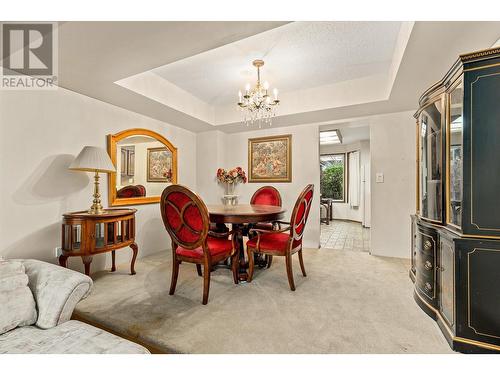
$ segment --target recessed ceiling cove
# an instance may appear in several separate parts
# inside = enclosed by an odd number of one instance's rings
[[[265,65],[262,69],[262,80],[272,82],[282,93],[292,91],[316,87],[388,72],[392,59],[396,41],[402,22],[294,22],[260,34],[154,69],[154,73],[211,105],[233,104],[237,98],[238,89],[255,80],[255,69],[251,62],[256,59],[265,59]]]
[[[255,80],[255,68],[251,65],[254,59],[265,59],[265,65],[261,70],[261,82],[268,81],[279,89],[281,104],[276,116],[306,112],[383,100],[387,99],[392,87],[394,70],[399,67],[401,45],[405,46],[410,34],[404,22],[293,22],[156,68],[121,80],[116,83],[149,98],[213,125],[224,125],[242,120],[237,107],[238,90],[247,83],[253,84]],[[405,38],[401,37],[403,28]]]
[[[346,22],[214,21],[111,22],[59,22],[59,86],[96,99],[193,132],[202,132],[215,129],[229,133],[249,130],[238,107],[238,93],[247,83],[256,84],[256,74],[251,62],[257,58],[265,61],[261,79],[278,88],[280,104],[272,121],[272,128],[305,124],[325,125],[349,121],[379,114],[414,110],[421,92],[440,79],[459,54],[490,48],[498,39],[500,22],[445,22]]]

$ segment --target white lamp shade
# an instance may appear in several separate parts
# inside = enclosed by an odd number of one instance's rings
[[[85,146],[68,168],[72,170],[95,172],[104,172],[108,173],[113,172],[117,172],[110,158],[105,150],[101,148],[92,146]]]

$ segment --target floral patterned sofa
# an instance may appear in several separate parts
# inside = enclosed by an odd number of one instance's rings
[[[146,348],[85,323],[70,319],[76,304],[89,295],[93,284],[89,277],[74,271],[36,260],[0,260],[0,353],[42,353],[61,354],[65,353],[112,354],[144,354],[149,352]]]

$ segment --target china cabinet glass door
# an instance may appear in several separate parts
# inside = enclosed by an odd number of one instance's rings
[[[463,177],[462,175],[463,165],[463,85],[461,81],[452,90],[448,95],[449,111],[448,136],[448,164],[449,176],[447,217],[450,224],[461,227],[462,198],[463,184]]]
[[[443,109],[442,100],[440,99],[424,107],[419,117],[419,158],[420,174],[419,179],[420,187],[419,191],[420,209],[421,216],[434,221],[442,221],[442,115]]]

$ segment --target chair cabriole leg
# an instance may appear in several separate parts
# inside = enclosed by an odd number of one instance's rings
[[[266,255],[267,259],[267,268],[270,268],[272,264],[273,258],[273,256],[271,255]]]
[[[253,252],[251,247],[247,247],[248,263],[248,273],[247,282],[251,282],[253,277],[254,269],[254,257]]]
[[[171,280],[171,284],[169,294],[172,295],[174,294],[176,287],[178,277],[179,269],[179,262],[174,255],[172,273]]]
[[[207,262],[204,263],[203,276],[203,297],[202,304],[205,305],[208,303],[209,290],[210,286],[210,276],[211,266],[212,265]]]
[[[201,264],[196,264],[196,267],[198,276],[202,276]]]
[[[232,270],[233,278],[234,283],[237,284],[239,283],[239,274],[238,270],[239,266],[239,256],[238,252],[234,252],[236,253],[231,257],[231,266]]]
[[[290,252],[287,252],[287,253],[285,256],[286,269],[288,278],[289,285],[291,290],[294,291],[295,291],[295,286],[293,276],[292,265],[292,261]]]
[[[299,261],[302,273],[305,278],[307,276],[304,265],[303,258],[302,249],[298,251]]]

